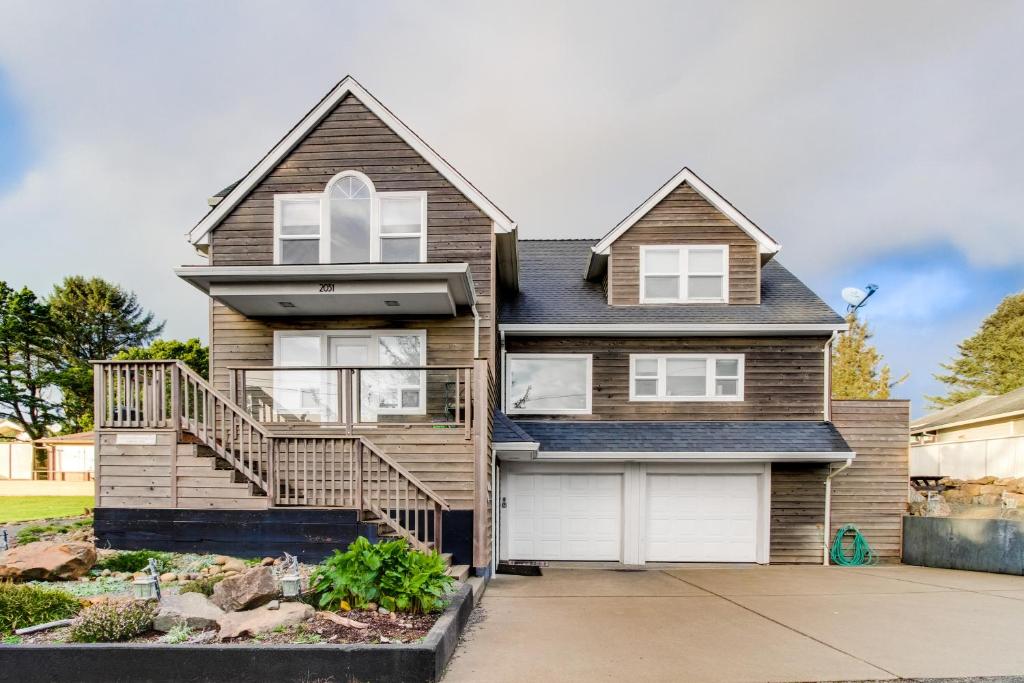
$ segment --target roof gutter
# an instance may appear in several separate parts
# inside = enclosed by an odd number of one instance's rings
[[[918,427],[911,426],[910,436],[929,433],[961,426],[1020,416],[1024,416],[1024,410],[1016,410],[1007,412],[1001,413],[942,424],[929,424]]]

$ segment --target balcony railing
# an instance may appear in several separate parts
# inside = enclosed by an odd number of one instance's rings
[[[371,425],[444,425],[465,429],[467,438],[471,437],[472,388],[472,366],[286,367],[256,367],[229,367],[230,397],[261,423],[276,423],[351,427]]]

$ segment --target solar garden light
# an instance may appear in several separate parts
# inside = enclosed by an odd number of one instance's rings
[[[301,578],[298,572],[298,561],[296,557],[285,552],[285,562],[282,571],[283,573],[280,579],[282,596],[287,599],[293,599],[298,597],[301,592]]]
[[[159,580],[159,575],[154,558],[150,558],[148,567],[149,575],[136,578],[133,582],[132,586],[133,594],[136,599],[142,600],[161,599],[161,594]]]

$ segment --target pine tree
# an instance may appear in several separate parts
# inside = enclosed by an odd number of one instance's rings
[[[927,396],[933,407],[949,406],[983,394],[999,395],[1024,386],[1024,291],[1006,297],[991,315],[985,319],[978,332],[958,345],[959,356],[950,363],[940,365],[947,372],[933,375],[937,379],[950,387],[946,396]]]
[[[186,341],[174,340],[157,340],[145,347],[135,347],[123,350],[114,356],[115,360],[180,360],[205,379],[208,378],[209,362],[209,348],[202,345],[198,338],[191,338]]]
[[[27,287],[17,292],[0,280],[0,417],[10,419],[19,424],[33,440],[46,436],[48,427],[59,420],[59,397],[53,388],[59,373],[59,359],[54,351],[55,330],[46,304],[42,302]]]
[[[883,356],[868,342],[873,336],[866,322],[860,321],[854,313],[847,316],[849,331],[841,335],[833,346],[832,361],[832,397],[838,400],[889,399],[891,387],[906,379],[906,375],[895,382],[890,382],[891,372],[889,366],[881,364]]]
[[[145,310],[139,303],[135,294],[101,278],[88,278],[81,276],[69,276],[56,286],[48,301],[50,312],[57,330],[56,349],[62,359],[62,367],[57,383],[63,395],[64,429],[72,431],[91,429],[93,414],[93,390],[92,369],[88,361],[109,359],[122,350],[143,345],[156,338],[164,327],[164,323],[154,323],[154,314]]]

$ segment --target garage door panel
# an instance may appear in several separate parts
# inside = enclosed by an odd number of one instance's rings
[[[758,510],[758,480],[756,475],[712,475],[660,474],[647,477],[646,561],[704,562],[719,561],[752,562],[756,560],[756,550]]]
[[[510,476],[508,482],[511,491],[507,499],[510,505],[505,518],[508,522],[509,559],[594,560],[617,560],[621,558],[622,501],[622,475],[584,475],[520,474]]]

